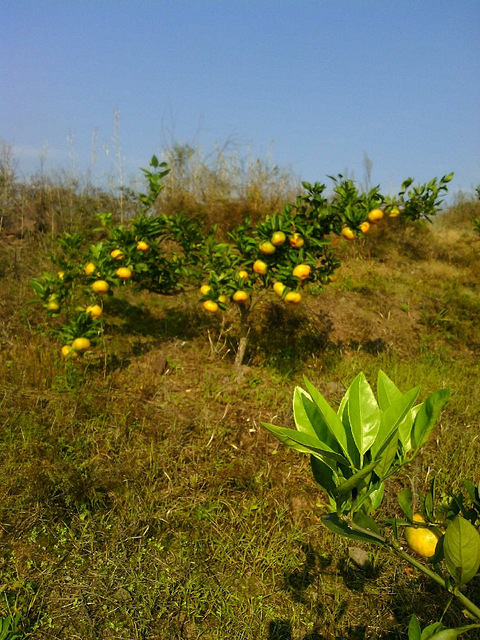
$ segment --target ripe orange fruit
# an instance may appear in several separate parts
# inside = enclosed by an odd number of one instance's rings
[[[115,259],[119,260],[123,259],[123,252],[119,249],[118,248],[111,251],[110,256]]]
[[[295,291],[289,291],[285,296],[284,300],[286,304],[291,305],[295,305],[300,303],[301,299],[301,295],[299,292]]]
[[[207,311],[211,313],[216,313],[218,310],[218,305],[215,301],[211,300],[207,300],[203,302],[203,308]]]
[[[132,276],[132,270],[127,267],[121,267],[116,270],[116,274],[121,280],[125,281],[129,280]]]
[[[108,292],[109,288],[109,284],[104,280],[97,280],[92,284],[92,288],[95,293],[101,294],[105,294]]]
[[[267,273],[268,267],[266,263],[261,260],[256,260],[253,265],[253,268],[254,272],[260,275],[264,275]]]
[[[408,546],[417,553],[425,558],[429,558],[435,555],[436,548],[439,537],[434,531],[428,528],[411,526],[405,528],[405,536]],[[424,523],[425,521],[422,515],[417,513],[413,515],[413,521],[416,522]]]
[[[59,303],[57,301],[51,300],[53,301],[48,302],[47,306],[47,310],[51,312],[55,312],[59,311],[60,307]]]
[[[311,271],[311,267],[309,265],[303,264],[298,264],[293,270],[293,275],[297,277],[302,281],[306,279],[310,276]]]
[[[148,244],[144,241],[138,241],[136,248],[139,251],[143,252],[147,252],[150,248]]]
[[[304,240],[302,236],[298,233],[294,233],[290,239],[289,240],[290,246],[293,248],[301,248],[304,244]]]
[[[249,298],[249,296],[247,292],[242,290],[238,290],[236,291],[235,291],[232,297],[233,300],[238,303],[242,303],[246,302]]]
[[[68,356],[73,357],[77,357],[77,352],[69,345],[64,345],[61,350],[61,352],[62,356],[66,357]]]
[[[272,255],[276,250],[275,246],[269,241],[265,241],[259,244],[259,249],[263,254],[268,255]]]
[[[228,298],[224,294],[220,294],[218,298],[218,302],[225,304],[228,302]]]
[[[73,341],[71,346],[75,351],[83,353],[89,349],[91,345],[90,341],[88,338],[80,337],[81,338],[77,338]]]
[[[397,206],[393,206],[389,211],[389,217],[393,218],[394,217],[398,217],[400,214],[400,210]]]
[[[244,270],[240,270],[238,273],[238,278],[243,280],[244,282],[248,281],[248,272]]]
[[[200,291],[202,295],[203,296],[207,295],[211,290],[211,288],[209,285],[205,284],[200,287]]]
[[[383,216],[384,215],[382,210],[378,208],[374,208],[376,209],[371,210],[368,215],[368,220],[374,224],[378,222]]]
[[[278,281],[274,283],[273,288],[273,289],[277,296],[281,298],[286,287],[285,286],[282,282]]]
[[[361,223],[359,227],[362,232],[362,233],[366,234],[368,232],[370,228],[370,223],[367,221],[365,221]]]
[[[91,305],[86,308],[86,313],[90,315],[92,318],[96,319],[102,316],[103,312],[103,311],[100,305],[96,304],[95,305]]]
[[[355,234],[351,228],[347,226],[344,226],[341,231],[341,235],[346,238],[346,239],[351,240],[355,238]]]
[[[84,271],[84,272],[86,275],[90,275],[95,271],[96,267],[94,263],[90,262],[85,266]]]
[[[284,244],[286,240],[286,236],[284,232],[281,231],[277,231],[272,234],[271,240],[271,244],[275,246],[280,246]]]
[[[58,273],[57,274],[59,279],[62,280],[64,279],[65,272],[63,271],[58,271]]]

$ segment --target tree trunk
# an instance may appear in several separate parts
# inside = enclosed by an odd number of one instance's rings
[[[240,337],[239,344],[235,359],[234,366],[236,373],[237,381],[240,381],[243,375],[243,369],[242,367],[246,349],[248,340],[248,335],[250,330],[248,325],[249,307],[245,305],[240,305]]]

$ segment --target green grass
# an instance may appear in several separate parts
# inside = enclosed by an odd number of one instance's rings
[[[292,427],[292,393],[305,374],[335,406],[344,389],[361,369],[373,383],[380,367],[404,390],[421,383],[423,397],[437,388],[450,387],[453,394],[417,464],[390,482],[381,515],[399,514],[395,492],[413,483],[424,492],[434,475],[441,492],[459,488],[462,477],[478,480],[480,399],[479,322],[480,264],[475,233],[465,221],[460,234],[456,214],[450,227],[447,216],[430,230],[408,229],[407,239],[386,224],[357,246],[341,244],[343,263],[338,280],[293,310],[266,299],[255,312],[242,383],[237,382],[232,366],[238,331],[235,314],[230,312],[224,325],[202,312],[193,293],[176,298],[128,295],[110,300],[106,341],[77,362],[61,361],[58,344],[48,335],[49,322],[29,301],[33,296],[27,282],[47,264],[41,242],[16,241],[17,268],[6,258],[0,271],[0,496],[0,616],[19,614],[19,637],[35,639],[186,639],[345,640],[405,638],[409,619],[415,611],[424,626],[442,615],[448,598],[419,574],[407,575],[402,564],[372,547],[366,547],[373,565],[363,572],[349,560],[348,544],[318,524],[325,498],[312,479],[307,458],[284,449],[260,426],[263,421]],[[465,623],[461,611],[452,605],[444,621],[450,627]],[[468,597],[479,603],[479,579],[468,585]],[[1,256],[13,255],[14,243],[3,241]]]

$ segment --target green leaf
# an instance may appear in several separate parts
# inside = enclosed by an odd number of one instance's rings
[[[442,409],[448,401],[450,394],[450,389],[442,389],[431,393],[421,405],[416,415],[412,429],[412,444],[417,448],[424,444],[427,440]]]
[[[480,628],[480,625],[472,624],[460,628],[452,629],[445,629],[428,637],[429,639],[434,640],[454,640],[460,635],[466,632],[475,628]],[[423,640],[423,635],[421,639]]]
[[[312,399],[317,406],[330,433],[340,445],[345,456],[351,461],[351,457],[349,454],[346,431],[343,424],[337,414],[327,402],[316,388],[309,382],[307,378],[304,378],[307,389]]]
[[[379,535],[380,533],[377,525],[374,520],[364,513],[360,511],[355,513],[353,520],[355,524],[371,532]]]
[[[421,640],[421,628],[418,619],[414,613],[411,617],[408,629],[408,640]]]
[[[449,525],[445,534],[443,546],[446,566],[448,571],[458,586],[460,586],[469,582],[476,574],[480,564],[480,535],[476,529],[471,523],[460,516],[456,516]]]
[[[380,428],[376,439],[371,448],[372,457],[378,456],[388,444],[391,438],[396,434],[398,427],[412,407],[419,393],[420,387],[415,387],[407,392],[401,397],[390,405],[387,409],[382,412]]]
[[[299,452],[304,453],[312,454],[326,462],[330,466],[340,464],[349,467],[348,461],[341,455],[333,451],[324,443],[320,442],[317,438],[303,432],[266,423],[261,424],[286,445]]]
[[[363,371],[354,380],[349,388],[348,414],[353,437],[356,445],[362,457],[369,450],[373,443],[380,428],[380,411],[373,392],[365,377]]]
[[[421,640],[427,640],[431,638],[438,632],[442,630],[442,623],[438,621],[429,625],[423,629],[421,636]]]
[[[331,433],[318,407],[307,392],[299,387],[296,387],[294,394],[293,408],[294,412],[294,418],[297,429],[318,438],[322,442],[326,444],[331,450],[341,454],[342,450],[337,440]]]
[[[401,392],[386,374],[381,370],[379,369],[377,381],[377,392],[379,405],[382,411],[385,411],[392,404],[400,399],[403,395]]]
[[[337,486],[336,490],[336,494],[339,496],[345,495],[351,493],[372,471],[379,461],[374,461],[353,475],[341,484]]]
[[[324,489],[329,496],[333,497],[336,490],[335,473],[331,467],[321,460],[313,455],[311,455],[310,460],[313,476],[318,485]]]
[[[398,493],[398,500],[400,507],[408,520],[411,522],[413,521],[413,509],[412,505],[413,495],[411,489],[405,488]]]
[[[351,527],[335,513],[322,515],[322,523],[332,531],[341,536],[360,541],[376,544],[383,547],[386,543],[385,539],[378,535],[352,523]]]

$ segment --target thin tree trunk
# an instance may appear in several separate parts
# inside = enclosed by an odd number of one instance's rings
[[[240,381],[243,375],[243,369],[242,367],[246,349],[248,340],[248,335],[250,330],[248,325],[249,307],[245,305],[240,305],[240,337],[239,344],[235,359],[234,366],[236,373],[237,381]]]

